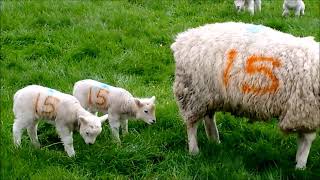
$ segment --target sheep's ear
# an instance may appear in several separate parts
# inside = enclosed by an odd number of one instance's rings
[[[85,118],[84,116],[79,116],[79,120],[81,124],[88,124],[88,122]]]
[[[102,124],[103,123],[108,119],[108,114],[105,115],[100,117],[99,118]]]
[[[153,95],[150,99],[153,104],[155,103],[156,97],[154,96]]]
[[[138,107],[142,107],[143,105],[139,99],[135,98],[135,102]]]

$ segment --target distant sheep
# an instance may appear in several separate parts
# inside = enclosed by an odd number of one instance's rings
[[[255,15],[253,14],[257,11],[261,11],[261,0],[234,0],[234,4],[238,12],[245,10],[248,10],[249,11],[251,15]]]
[[[290,10],[294,10],[295,11],[295,15],[297,16],[304,15],[305,5],[303,1],[301,0],[284,0],[283,7],[283,14],[281,15],[286,16],[288,16],[290,12]]]
[[[96,137],[101,133],[101,123],[107,119],[107,115],[99,118],[82,108],[78,100],[73,96],[48,88],[36,85],[31,85],[17,91],[14,96],[13,110],[15,117],[13,128],[13,132],[14,144],[19,147],[21,143],[21,137],[24,129],[27,129],[30,138],[35,147],[40,147],[37,134],[37,125],[40,119],[45,119],[50,123],[55,125],[58,133],[64,145],[64,149],[70,157],[76,155],[73,146],[73,140],[72,135],[74,130],[80,130],[81,135],[87,144],[94,144]]]
[[[298,150],[296,156],[296,168],[301,169],[305,168],[311,145],[316,136],[316,131],[320,126],[320,76],[319,43],[310,38],[301,38],[277,31],[261,25],[227,22],[206,25],[198,28],[190,29],[178,35],[171,47],[173,51],[176,64],[174,88],[174,93],[184,120],[186,121],[190,153],[195,154],[199,152],[196,138],[197,130],[197,122],[204,117],[205,128],[209,139],[220,141],[215,120],[211,120],[216,111],[230,111],[256,119],[267,120],[273,117],[279,117],[279,128],[285,132],[298,132]]]
[[[151,98],[146,98],[142,99],[133,97],[129,92],[124,89],[116,87],[111,86],[100,82],[88,79],[89,80],[82,80],[75,83],[73,91],[73,95],[80,101],[81,105],[92,113],[101,112],[109,115],[108,118],[112,133],[115,139],[120,143],[119,131],[120,124],[123,132],[124,133],[128,133],[128,118],[134,118],[141,119],[148,124],[152,124],[156,122],[155,111],[155,95]]]

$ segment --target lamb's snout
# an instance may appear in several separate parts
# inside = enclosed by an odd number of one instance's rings
[[[153,124],[157,121],[154,119],[152,121],[151,119],[151,124]]]

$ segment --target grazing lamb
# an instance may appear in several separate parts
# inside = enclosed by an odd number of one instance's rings
[[[301,0],[284,0],[283,7],[283,12],[282,16],[288,16],[290,11],[291,10],[295,10],[295,15],[297,16],[304,15],[305,5],[303,1]]]
[[[152,124],[156,122],[155,111],[155,95],[151,98],[147,98],[141,99],[133,97],[129,92],[124,89],[116,87],[110,86],[106,84],[96,81],[88,79],[89,80],[82,80],[75,83],[73,91],[73,95],[80,101],[81,105],[89,111],[93,113],[100,112],[105,114],[108,113],[108,118],[111,130],[115,140],[120,143],[119,130],[120,124],[124,134],[128,133],[128,118],[134,118],[141,119],[148,124]]]
[[[40,147],[37,135],[37,126],[39,119],[45,119],[50,123],[55,125],[58,133],[64,145],[64,149],[71,158],[75,153],[73,146],[73,137],[72,139],[73,130],[80,130],[80,133],[86,144],[93,144],[96,138],[100,133],[102,129],[100,124],[107,119],[107,115],[100,117],[100,118],[93,115],[82,107],[77,99],[74,97],[49,88],[36,85],[30,85],[17,91],[14,96],[13,110],[15,117],[13,128],[13,136],[15,145],[20,147],[22,131],[26,128],[30,137],[31,141],[35,147]]]
[[[243,10],[248,10],[252,16],[253,14],[254,16],[255,11],[261,11],[261,0],[234,0],[234,4],[238,12],[242,11]]]
[[[320,126],[320,76],[319,43],[310,38],[299,38],[264,26],[241,23],[228,22],[205,25],[201,27],[188,30],[178,35],[171,47],[173,51],[176,64],[174,92],[181,113],[186,122],[190,153],[195,154],[199,152],[196,138],[199,119],[203,118],[208,139],[219,141],[219,137],[215,119],[211,120],[216,111],[229,111],[255,119],[267,120],[273,117],[279,117],[279,128],[285,132],[298,132],[298,150],[296,156],[296,168],[300,169],[305,168],[311,145],[316,136],[316,131]]]

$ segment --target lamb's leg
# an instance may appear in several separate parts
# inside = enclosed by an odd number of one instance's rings
[[[128,134],[128,121],[126,118],[125,120],[121,120],[120,122],[121,124],[122,132],[124,135]]]
[[[28,134],[30,138],[32,143],[36,148],[40,148],[40,144],[38,139],[37,132],[38,121],[33,121],[33,123],[27,128]]]
[[[252,16],[253,14],[254,16],[254,0],[249,0],[248,3],[248,10]]]
[[[197,130],[198,124],[197,122],[187,121],[187,130],[188,138],[189,152],[191,155],[195,155],[198,154],[199,150],[197,143]]]
[[[112,134],[114,138],[117,142],[117,143],[121,143],[121,141],[119,135],[120,121],[120,117],[113,115],[109,114],[109,118],[108,116],[110,126],[112,133]]]
[[[57,124],[56,127],[56,129],[60,137],[62,142],[63,142],[64,148],[67,153],[69,157],[71,157],[75,156],[75,153],[73,145],[73,141],[72,134],[73,134],[68,128],[68,127],[62,124]]]
[[[298,146],[299,146],[298,149],[296,157],[297,164],[296,165],[296,169],[305,169],[308,157],[312,143],[316,137],[316,133],[314,132],[312,133],[303,133],[299,135]],[[299,145],[299,141],[301,141],[300,143]]]
[[[217,128],[215,116],[214,117],[212,120],[212,113],[209,114],[207,114],[204,118],[204,123],[207,136],[210,141],[214,141],[218,143],[220,143],[219,137],[219,133]]]
[[[13,129],[13,140],[16,147],[19,147],[21,143],[21,137],[24,129],[27,128],[29,123],[32,123],[32,119],[28,120],[29,119],[16,119],[14,120]]]

